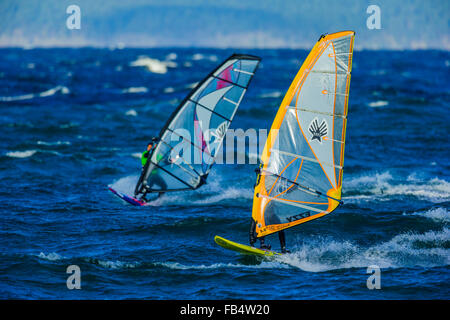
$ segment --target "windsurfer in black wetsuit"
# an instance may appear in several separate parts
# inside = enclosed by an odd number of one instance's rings
[[[254,219],[252,217],[251,222],[249,235],[250,245],[254,247],[254,244],[258,238],[257,239],[256,228],[256,223]],[[282,253],[288,253],[290,252],[286,249],[286,245],[284,229],[278,232],[281,250]],[[269,250],[271,249],[271,245],[269,244],[265,244],[265,237],[259,237],[260,244],[260,248],[263,249]]]
[[[252,218],[251,217],[251,222],[249,236],[250,245],[253,246],[257,239],[256,228],[256,221]],[[283,253],[289,253],[289,252],[286,248],[286,243],[284,230],[279,230],[278,233],[280,244],[282,254]],[[264,237],[259,237],[260,244],[260,248],[268,250],[272,249],[270,244],[265,244],[265,240]],[[256,181],[255,187],[259,184],[261,171],[260,167],[258,167],[255,171],[257,175],[257,183]]]

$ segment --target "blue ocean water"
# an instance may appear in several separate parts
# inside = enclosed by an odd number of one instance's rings
[[[143,151],[150,137],[157,134],[172,111],[196,83],[234,51],[230,50],[186,49],[133,49],[115,50],[87,49],[0,49],[0,192],[1,196],[0,239],[0,298],[47,299],[430,299],[450,299],[450,164],[449,122],[450,88],[450,53],[439,51],[355,51],[350,93],[343,191],[344,205],[329,215],[286,231],[288,247],[292,253],[272,261],[261,261],[226,251],[213,242],[215,234],[247,244],[256,165],[215,165],[207,184],[197,191],[167,194],[148,207],[136,208],[125,204],[106,190],[108,185],[131,190],[140,170],[139,153]],[[263,59],[230,128],[269,128],[285,93],[308,52],[303,50],[247,50]],[[67,290],[68,265],[78,265],[81,270],[81,290]],[[370,264],[381,267],[381,290],[369,290],[366,285]],[[150,68],[129,66],[141,56],[159,59]],[[278,248],[277,236],[266,239]]]

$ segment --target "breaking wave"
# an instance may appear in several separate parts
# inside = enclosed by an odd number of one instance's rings
[[[445,266],[450,264],[450,231],[447,227],[440,231],[429,231],[422,234],[414,233],[405,233],[397,235],[390,240],[380,244],[366,248],[357,245],[349,241],[345,241],[341,242],[321,237],[315,239],[311,239],[306,243],[295,249],[293,253],[276,258],[277,261],[311,272],[322,272],[336,269],[359,268],[367,267],[370,265],[376,265],[381,268],[424,267]]]
[[[427,218],[437,222],[449,223],[450,221],[450,212],[445,208],[437,207],[439,208],[433,208],[427,211],[423,212],[415,212],[411,215]],[[408,214],[403,214],[406,215]]]
[[[450,201],[450,183],[444,179],[434,178],[427,180],[421,180],[413,177],[412,175],[404,179],[399,180],[394,178],[388,171],[383,173],[378,173],[357,177],[344,182],[345,192],[349,192],[349,196],[345,196],[346,199],[351,201],[370,200],[376,198],[380,200],[387,199],[392,199],[392,196],[412,196],[422,200],[426,200],[434,202]]]

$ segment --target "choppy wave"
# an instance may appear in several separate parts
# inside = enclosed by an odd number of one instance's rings
[[[51,142],[41,141],[37,141],[37,144],[40,145],[50,146],[67,145],[71,145],[71,142],[67,141],[61,141]]]
[[[182,206],[215,204],[227,201],[237,201],[240,199],[249,200],[253,199],[253,191],[251,188],[243,187],[242,188],[234,186],[224,187],[222,182],[222,178],[219,174],[212,172],[206,185],[194,191],[187,192],[183,191],[179,192],[170,192],[155,200],[148,203],[148,206],[157,207],[164,205],[184,205]],[[135,186],[139,177],[138,175],[131,175],[120,179],[111,184],[112,188],[120,192],[127,194],[133,194]],[[132,157],[140,158],[141,154],[136,152]]]
[[[33,93],[15,96],[6,96],[0,97],[0,101],[7,102],[18,101],[29,100],[33,99],[37,97],[47,97],[52,96],[59,92],[62,94],[69,94],[70,90],[66,87],[60,85],[45,91],[35,94]]]
[[[54,252],[53,252],[46,254],[42,252],[40,252],[40,254],[36,256],[39,258],[50,261],[55,261],[64,259],[64,257]]]
[[[33,149],[35,150],[17,151],[12,151],[8,152],[5,154],[7,157],[14,158],[28,158],[38,153],[46,154],[50,154],[58,156],[62,156],[60,155],[62,154],[56,151],[48,150],[37,150]]]
[[[27,158],[32,156],[38,151],[36,150],[28,150],[24,151],[14,151],[8,152],[7,151],[6,156],[13,158]]]
[[[405,233],[397,235],[390,240],[383,243],[366,248],[353,243],[349,241],[338,241],[320,237],[308,240],[308,242],[295,249],[293,253],[275,258],[280,262],[285,263],[309,272],[322,272],[336,269],[359,268],[367,267],[370,265],[376,265],[382,268],[391,268],[412,267],[419,266],[424,267],[445,266],[450,264],[450,230],[446,227],[440,231],[429,231],[421,234],[415,233]]]
[[[241,268],[256,269],[261,269],[284,268],[289,268],[289,266],[281,264],[277,262],[271,261],[264,261],[259,264],[249,265],[229,263],[216,263],[208,265],[203,264],[197,265],[186,265],[175,262],[161,262],[153,263],[153,265],[168,268],[174,270],[194,270],[213,269],[232,268],[236,268],[243,269]]]
[[[381,268],[430,267],[450,265],[450,229],[445,227],[439,231],[429,231],[422,233],[416,233],[410,232],[398,234],[391,239],[382,243],[367,247],[359,245],[347,240],[341,241],[320,236],[311,238],[299,246],[292,248],[292,253],[276,257],[272,260],[262,261],[256,264],[228,263],[196,264],[188,265],[177,262],[126,262],[119,260],[108,260],[93,258],[84,258],[85,261],[110,269],[126,269],[156,267],[161,267],[176,270],[192,270],[234,268],[243,269],[247,268],[258,269],[296,268],[309,272],[323,272],[340,269],[361,268],[366,268],[371,265],[375,265]],[[37,256],[43,260],[54,261],[65,259],[66,258],[54,252],[47,254],[42,252]]]
[[[411,215],[427,218],[438,222],[450,223],[450,213],[448,209],[439,207],[437,208],[433,208],[429,210],[422,212],[415,212]],[[408,214],[403,214],[406,215]]]
[[[396,179],[388,172],[384,172],[356,177],[344,182],[344,189],[352,194],[345,198],[349,200],[360,200],[377,198],[380,200],[389,198],[392,199],[392,196],[412,196],[417,198],[434,202],[450,201],[450,183],[444,179],[435,178],[427,180],[413,179],[407,177],[401,180]]]
[[[134,67],[144,67],[149,71],[153,73],[162,74],[163,74],[167,73],[169,67],[170,68],[176,68],[177,66],[176,62],[170,61],[161,61],[157,59],[153,59],[146,56],[140,56],[134,61],[130,62],[129,66]]]
[[[137,267],[140,266],[140,262],[125,262],[118,260],[114,261],[95,259],[86,259],[88,262],[93,263],[105,268],[110,269],[132,269]]]

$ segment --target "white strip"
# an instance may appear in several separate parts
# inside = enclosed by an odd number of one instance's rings
[[[305,160],[318,163],[327,166],[342,169],[343,167],[336,165],[329,164],[325,162],[320,162],[315,159],[299,155],[294,154],[287,152],[271,148],[271,152],[277,152],[281,154],[284,154],[289,156],[301,158]]]
[[[227,101],[237,106],[238,106],[239,103],[237,102],[235,102],[225,97],[224,96],[223,100]]]
[[[260,195],[257,197],[268,199],[272,201],[280,202],[286,204],[299,207],[305,209],[313,211],[320,213],[330,213],[327,211],[321,210],[316,208],[300,204],[296,202],[287,201],[282,199],[272,197],[261,195]]]
[[[346,142],[338,140],[337,140],[326,137],[323,137],[327,139],[322,139],[326,141],[331,141],[343,144]]]
[[[343,118],[345,119],[346,117],[345,115],[335,114],[330,113],[326,112],[322,112],[308,109],[301,108],[297,108],[298,110],[308,112],[319,114],[327,115],[330,116],[334,116],[338,117]],[[290,106],[287,107],[289,108],[296,109],[296,107]]]
[[[326,91],[328,92],[324,94],[334,94],[344,96],[348,96],[348,94],[344,94],[335,92],[330,92]]]
[[[298,189],[299,190],[314,196],[319,196],[317,193],[317,191],[311,188],[305,186],[301,186],[293,183],[292,185]],[[264,170],[261,171],[267,175],[274,176],[283,180],[287,180],[287,178],[274,174],[271,172]],[[288,183],[292,183],[292,181],[287,181]]]
[[[247,71],[246,71],[238,69],[233,69],[233,71],[234,71],[250,75],[254,75],[255,74]]]
[[[238,106],[239,106],[245,94],[247,89],[243,89],[243,91],[239,99],[237,104],[235,105]],[[235,108],[232,115],[231,114],[230,120],[233,120],[235,114],[237,110],[237,108]]]
[[[340,55],[352,55],[352,54],[350,51],[349,53],[345,52],[343,53],[338,53],[332,54],[337,56]]]
[[[309,72],[313,73],[317,73],[332,74],[342,74],[349,75],[352,73],[348,72],[338,72],[334,71],[320,70],[313,70]]]

